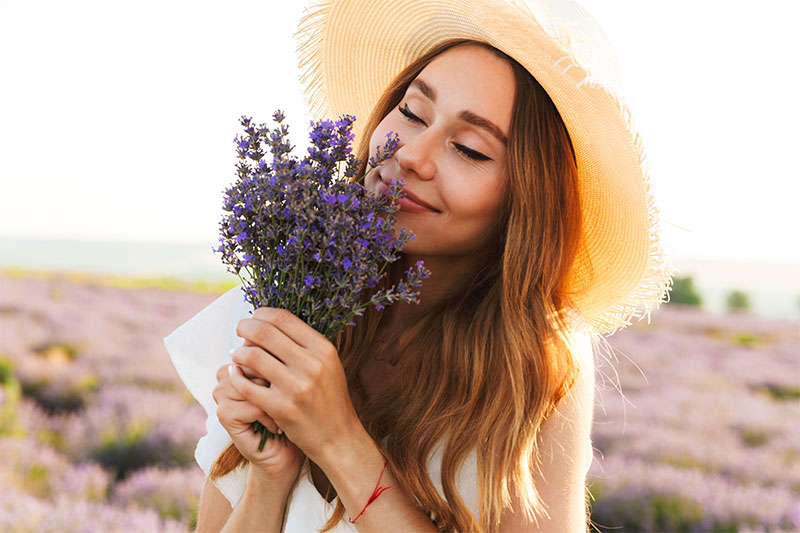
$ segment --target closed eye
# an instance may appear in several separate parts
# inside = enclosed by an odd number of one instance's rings
[[[454,143],[455,148],[470,159],[477,161],[492,161],[493,159],[481,153],[460,144]],[[398,108],[399,112],[410,121],[426,125],[424,121],[414,114],[409,108],[407,103],[405,103]]]
[[[408,119],[413,122],[417,122],[422,124],[426,124],[410,110],[407,103],[399,108],[400,113],[404,115]]]
[[[491,161],[491,158],[479,152],[473,150],[462,145],[455,143],[456,148],[469,158],[478,161]]]

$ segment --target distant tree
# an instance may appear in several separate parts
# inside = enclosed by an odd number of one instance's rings
[[[670,303],[677,304],[688,305],[698,307],[702,307],[702,300],[694,285],[693,279],[690,277],[677,277],[673,279],[673,284],[670,293]]]
[[[726,307],[728,311],[749,311],[751,308],[749,297],[742,291],[735,290],[730,292],[726,301]]]

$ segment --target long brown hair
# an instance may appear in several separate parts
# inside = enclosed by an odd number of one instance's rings
[[[399,485],[413,497],[441,529],[462,531],[497,530],[503,509],[511,505],[513,486],[524,505],[523,511],[530,519],[545,515],[532,477],[540,462],[537,440],[541,424],[571,387],[580,369],[570,350],[571,306],[565,282],[578,246],[581,224],[581,211],[574,154],[566,128],[550,97],[522,65],[489,45],[469,40],[452,40],[441,43],[404,69],[387,88],[368,120],[356,154],[361,161],[368,161],[371,135],[383,118],[399,104],[411,82],[435,57],[450,48],[470,43],[485,46],[512,65],[517,86],[508,140],[505,201],[488,245],[464,284],[419,314],[396,342],[387,343],[379,337],[388,315],[369,306],[353,327],[343,330],[334,342],[344,366],[349,388],[361,400],[356,406],[361,422],[384,454]],[[391,374],[373,397],[366,397],[359,375],[370,349],[379,344],[401,354],[398,371]],[[473,450],[477,453],[478,471],[479,519],[474,517],[457,491],[455,474]],[[443,499],[428,475],[427,463],[440,440],[443,444],[441,471]],[[400,275],[401,261],[393,264],[376,290],[386,289]],[[239,463],[224,458],[225,452],[212,471],[212,476],[224,474]],[[322,532],[332,529],[344,516],[344,507],[340,500]],[[354,179],[363,183],[365,165]]]
[[[401,367],[373,398],[368,398],[358,412],[363,424],[382,449],[397,480],[444,529],[466,531],[497,529],[503,508],[510,505],[512,484],[527,507],[522,510],[532,517],[542,511],[531,474],[540,462],[536,442],[539,426],[574,382],[578,368],[567,347],[570,327],[565,281],[577,249],[581,226],[576,165],[568,133],[551,99],[525,68],[498,50],[488,47],[512,66],[517,86],[508,139],[506,201],[498,218],[498,233],[465,285],[417,316],[393,351],[402,354]],[[381,120],[399,104],[411,82],[434,58],[449,48],[475,41],[455,40],[440,44],[403,70],[384,92],[367,123],[357,155],[364,162],[370,154],[369,137]],[[370,308],[352,329],[345,330],[336,342],[352,390],[363,391],[357,374],[387,315]],[[472,515],[456,490],[455,474],[473,449],[477,452],[480,524]],[[427,465],[434,448],[443,439],[442,468],[443,499],[428,476]],[[332,528],[343,516],[344,508],[340,501],[325,530]]]

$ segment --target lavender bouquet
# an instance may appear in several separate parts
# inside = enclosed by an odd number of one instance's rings
[[[245,300],[255,307],[286,308],[332,341],[346,325],[354,325],[353,316],[362,316],[367,304],[361,304],[361,292],[375,287],[385,274],[386,266],[400,257],[396,253],[415,236],[403,227],[397,239],[393,234],[397,199],[403,197],[401,180],[393,180],[383,196],[373,196],[359,183],[345,181],[355,175],[361,163],[353,156],[351,148],[353,116],[345,115],[336,121],[324,120],[311,123],[309,152],[301,161],[292,155],[283,113],[277,110],[272,117],[277,126],[271,130],[264,125],[255,126],[247,116],[240,119],[245,134],[234,138],[239,159],[235,184],[225,190],[218,251],[227,269],[242,280]],[[405,273],[406,279],[388,289],[374,293],[368,302],[379,310],[398,301],[419,303],[416,288],[431,274],[420,260]],[[389,133],[385,143],[368,162],[372,168],[392,155],[397,148],[398,138]],[[259,451],[271,433],[256,421],[253,430],[263,433]],[[265,159],[265,146],[270,148],[271,160]]]

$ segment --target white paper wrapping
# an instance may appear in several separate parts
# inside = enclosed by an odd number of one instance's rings
[[[195,453],[196,460],[207,476],[216,458],[232,441],[226,430],[220,424],[216,415],[216,404],[211,393],[216,385],[216,373],[219,367],[232,361],[230,351],[242,344],[244,340],[236,334],[236,328],[240,319],[251,317],[252,307],[245,299],[240,285],[222,295],[192,318],[163,339],[165,345],[174,366],[189,391],[205,410],[208,416],[206,426],[207,434],[199,440]],[[213,481],[232,506],[238,502],[245,488],[248,469],[247,465]]]

